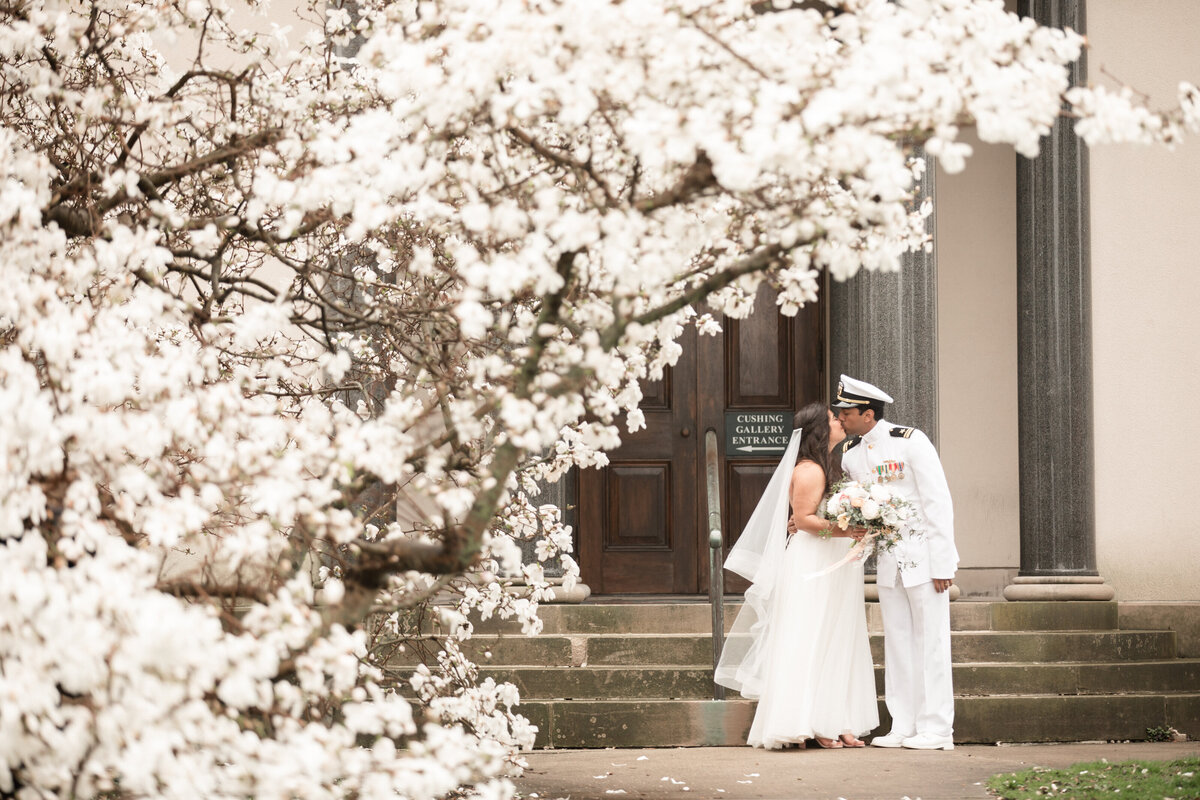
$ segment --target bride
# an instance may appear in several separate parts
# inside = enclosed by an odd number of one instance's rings
[[[879,723],[874,674],[866,627],[862,560],[852,561],[819,575],[846,557],[852,538],[862,538],[863,529],[840,530],[817,514],[819,504],[840,474],[840,460],[832,449],[846,437],[840,423],[822,403],[812,403],[796,414],[790,444],[741,537],[731,550],[724,566],[752,581],[742,609],[730,633],[716,672],[715,681],[759,701],[747,742],[752,746],[773,749],[810,740],[825,748],[864,746],[857,737],[869,733]],[[787,535],[789,505],[797,533]]]

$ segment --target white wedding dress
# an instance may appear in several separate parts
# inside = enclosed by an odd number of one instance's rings
[[[751,582],[742,607],[728,635],[714,676],[716,682],[759,702],[748,738],[749,745],[771,749],[817,736],[832,739],[846,733],[861,737],[878,726],[878,703],[866,624],[862,561],[849,562],[824,575],[812,576],[845,557],[853,542],[845,537],[824,538],[799,531],[789,539],[786,532],[791,476],[799,446],[800,430],[796,430],[769,484],[724,565]]]
[[[875,680],[866,625],[862,560],[844,564],[825,576],[804,577],[840,561],[853,542],[846,538],[823,538],[800,531],[792,536],[783,553],[780,574],[763,638],[762,675],[758,704],[748,739],[749,745],[770,749],[818,736],[835,740],[840,734],[866,735],[879,725]]]

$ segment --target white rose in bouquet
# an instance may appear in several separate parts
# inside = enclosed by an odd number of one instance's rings
[[[881,509],[879,504],[875,499],[868,498],[862,502],[861,512],[865,520],[873,520],[879,517]]]
[[[882,511],[881,518],[884,524],[891,528],[896,528],[903,521],[903,517],[898,510],[890,506],[885,506]]]
[[[879,504],[887,504],[892,498],[894,494],[890,488],[881,483],[875,483],[870,486],[870,497]]]

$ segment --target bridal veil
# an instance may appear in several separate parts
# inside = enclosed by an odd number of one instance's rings
[[[724,568],[744,577],[752,583],[745,593],[743,605],[726,639],[714,678],[717,683],[735,690],[747,698],[756,699],[760,696],[765,673],[765,639],[783,561],[782,557],[787,541],[787,526],[791,478],[799,450],[801,429],[792,432],[788,445],[763,494],[738,540],[729,552]]]

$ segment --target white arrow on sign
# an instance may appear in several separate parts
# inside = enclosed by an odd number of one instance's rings
[[[770,451],[778,452],[786,450],[786,447],[780,446],[755,446],[752,445],[735,448],[741,452]]]

